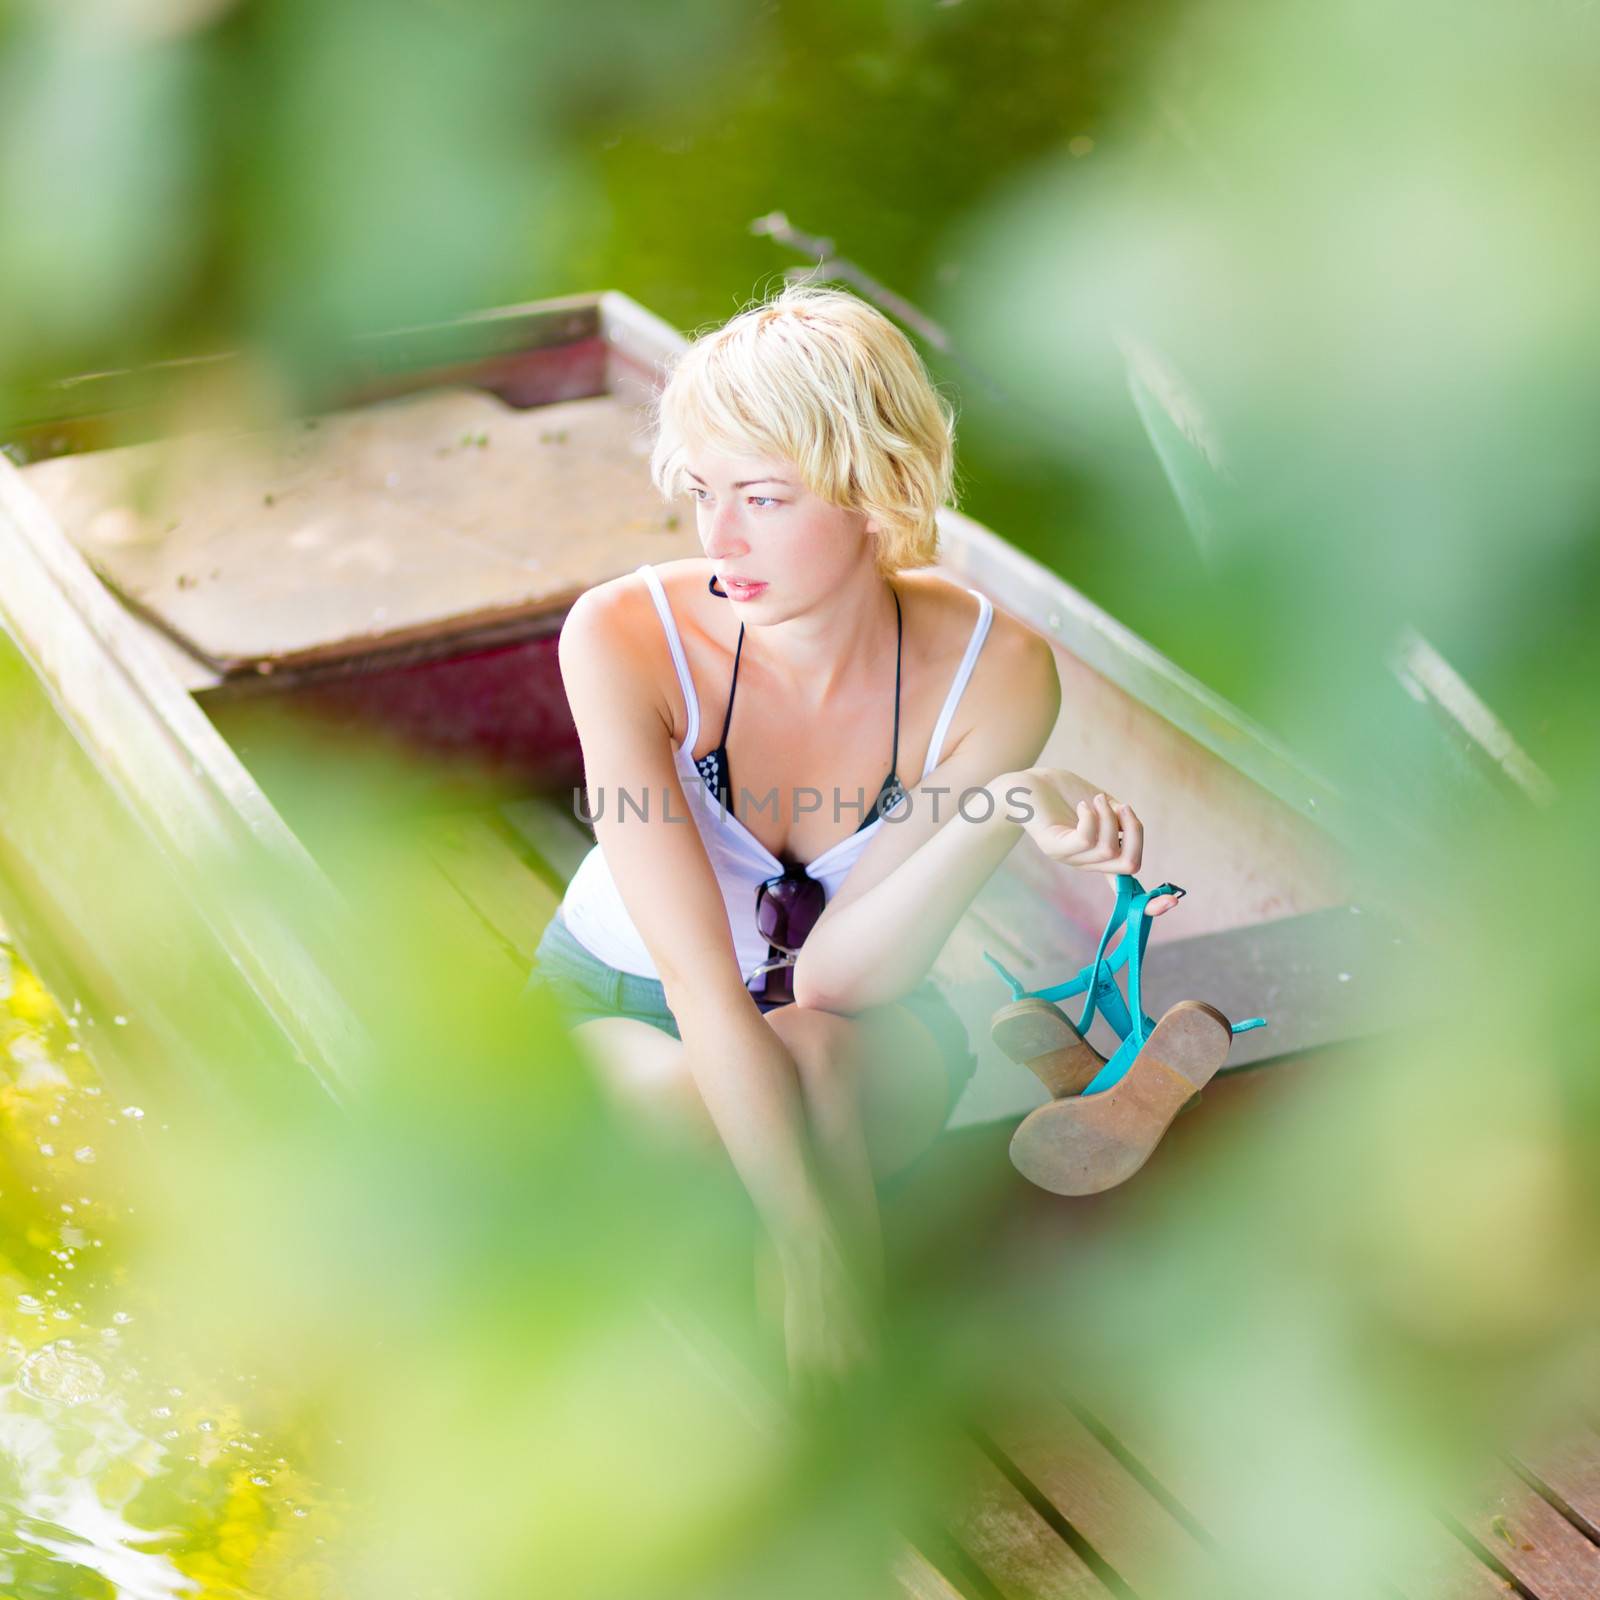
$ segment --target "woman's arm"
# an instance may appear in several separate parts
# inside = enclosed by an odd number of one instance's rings
[[[795,995],[798,1003],[848,1015],[897,1000],[921,983],[966,909],[1023,833],[1020,824],[1007,818],[1006,776],[976,786],[994,798],[994,813],[984,822],[953,816],[871,888],[851,902],[831,905],[806,939],[795,967]]]
[[[661,685],[676,683],[661,625],[641,579],[628,576],[581,595],[566,619],[559,642],[560,668],[583,752],[588,805],[599,843],[626,907],[657,966],[683,1041],[688,1067],[729,1156],[780,1250],[812,1250],[827,1217],[812,1170],[796,1068],[775,1031],[766,1024],[741,976],[725,903],[684,797],[673,756],[671,710]],[[621,790],[648,807],[646,818],[617,805]]]
[[[799,1002],[848,1015],[898,999],[921,982],[968,906],[1025,831],[1050,859],[1105,873],[1138,871],[1143,831],[1134,812],[1074,773],[1035,766],[1059,714],[1060,688],[1051,647],[1042,637],[1014,623],[968,687],[970,730],[912,796],[912,809],[902,822],[887,821],[806,940],[795,968],[795,992]],[[1148,906],[1152,916],[1170,909],[1176,900],[1166,896]]]
[[[981,788],[994,800],[994,814],[984,821],[951,820],[868,891],[839,911],[828,944],[813,953],[812,932],[796,965],[796,995],[802,1002],[847,1015],[897,999],[921,981],[970,901],[1025,831],[1051,860],[1107,874],[1137,872],[1142,854],[1142,825],[1130,807],[1099,791],[1071,771],[1037,767],[1002,775]],[[1146,906],[1148,915],[1160,915],[1178,903],[1165,895]],[[814,964],[801,975],[810,951]],[[1026,815],[1024,823],[1010,820],[1011,814]]]

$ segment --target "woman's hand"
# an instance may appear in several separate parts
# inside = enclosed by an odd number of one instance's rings
[[[1140,868],[1144,838],[1143,825],[1128,804],[1095,789],[1078,775],[1064,770],[1037,767],[1007,775],[997,786],[1003,791],[1008,807],[1021,799],[1017,792],[1024,789],[1031,816],[1020,825],[1046,857],[1080,869],[1110,874],[1135,874]],[[1167,894],[1147,903],[1147,914],[1154,917],[1174,908],[1179,897]]]
[[[792,1392],[808,1397],[822,1394],[877,1358],[876,1308],[871,1290],[848,1266],[843,1251],[827,1229],[802,1242],[780,1249],[785,1296],[784,1311],[786,1348]]]

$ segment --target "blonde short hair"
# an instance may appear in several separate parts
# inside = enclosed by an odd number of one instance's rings
[[[907,338],[884,316],[849,292],[793,285],[696,340],[678,361],[656,404],[657,435],[650,469],[657,485],[670,498],[685,488],[685,456],[690,442],[794,462],[809,490],[833,504],[863,511],[878,524],[873,553],[880,573],[930,565],[938,559],[937,509],[952,495],[954,415]]]

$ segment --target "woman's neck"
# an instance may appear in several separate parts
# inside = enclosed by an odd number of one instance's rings
[[[770,625],[746,627],[743,661],[748,668],[753,654],[760,669],[786,696],[812,709],[824,707],[846,692],[879,675],[885,658],[892,664],[896,653],[897,611],[894,587],[873,567],[863,576],[831,592],[821,604],[805,613]]]

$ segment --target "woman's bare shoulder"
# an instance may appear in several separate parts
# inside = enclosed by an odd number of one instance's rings
[[[579,594],[568,610],[561,627],[561,643],[563,652],[575,645],[599,647],[632,652],[632,646],[642,638],[643,632],[639,625],[644,613],[652,608],[649,592],[642,574],[629,572],[593,585]]]
[[[946,751],[953,752],[972,729],[1004,721],[1021,732],[1024,742],[1036,737],[1041,746],[1053,727],[1060,708],[1060,683],[1051,642],[1040,632],[996,605],[989,628],[960,701]],[[934,574],[916,575],[931,601],[948,612],[952,649],[958,655],[966,649],[979,614],[979,605],[968,587]]]
[[[1033,628],[997,606],[973,675],[994,676],[997,663],[1001,672],[1031,665],[1034,675],[1054,656],[1048,639]],[[945,643],[964,651],[979,617],[980,607],[971,588],[937,573],[924,570],[899,574],[896,581],[909,583],[939,619]]]
[[[647,580],[641,571],[634,570],[594,585],[581,594],[568,612],[568,623],[577,618],[588,625],[608,629],[635,641],[660,642],[665,655],[665,634]],[[699,620],[698,593],[704,591],[711,564],[704,558],[684,558],[652,564],[680,632]],[[653,627],[642,626],[647,619]]]
[[[606,700],[615,704],[619,698],[656,712],[664,726],[678,737],[676,706],[668,685],[676,680],[670,649],[644,576],[633,571],[591,586],[577,597],[562,623],[557,654],[568,699],[577,715],[578,705],[590,700],[590,690],[602,682],[607,686]]]

